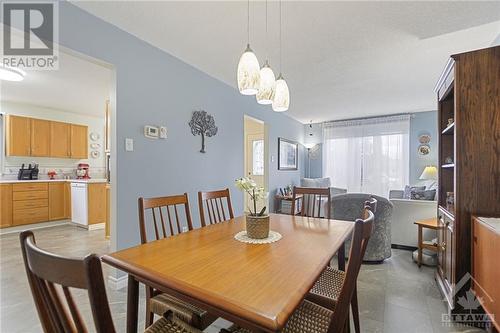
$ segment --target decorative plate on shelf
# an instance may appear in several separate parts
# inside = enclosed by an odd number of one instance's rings
[[[95,159],[99,157],[100,156],[100,152],[98,151],[92,151],[91,153],[91,157]]]
[[[90,145],[91,149],[97,149],[101,148],[101,145],[98,143],[91,143]]]

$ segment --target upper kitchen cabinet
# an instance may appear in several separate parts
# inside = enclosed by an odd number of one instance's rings
[[[22,156],[45,157],[83,159],[88,159],[88,126],[53,121],[10,115],[6,117],[6,156]]]
[[[31,138],[30,149],[31,153],[30,156],[41,157],[50,157],[50,121],[46,120],[36,119],[31,119]]]
[[[31,156],[31,118],[9,115],[6,119],[6,156]]]
[[[86,159],[88,158],[88,128],[87,126],[77,125],[71,124],[71,158]]]
[[[71,124],[59,122],[51,121],[50,124],[50,157],[71,158]]]

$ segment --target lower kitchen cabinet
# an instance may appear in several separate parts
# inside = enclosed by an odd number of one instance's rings
[[[69,182],[65,182],[64,185],[64,204],[65,216],[63,216],[67,219],[71,219],[71,185]]]
[[[80,181],[73,182],[67,181],[20,182],[0,184],[0,228],[43,222],[70,219],[75,223],[87,226],[109,222],[108,203],[106,182],[89,183]],[[74,192],[76,197],[72,198],[72,184],[78,184],[78,188],[84,192]],[[85,193],[82,197],[77,194]]]
[[[13,226],[12,225],[12,184],[0,184],[0,228]]]
[[[106,183],[97,183],[93,184],[88,184],[88,225],[100,223],[105,223],[106,219]]]
[[[49,221],[49,194],[48,183],[41,182],[39,183],[16,183],[12,185],[12,196],[13,224],[14,226],[34,223]]]
[[[49,219],[50,221],[63,219],[66,218],[65,195],[65,183],[61,182],[55,183],[49,183],[48,189],[49,193]]]

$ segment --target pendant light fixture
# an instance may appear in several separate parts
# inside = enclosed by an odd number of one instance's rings
[[[257,102],[264,105],[271,104],[273,100],[276,81],[274,73],[269,65],[268,59],[266,59],[264,66],[260,70],[260,83],[258,92],[256,96]],[[267,39],[268,35],[268,4],[267,0],[266,0],[265,5],[265,29],[266,53],[268,53],[268,43]]]
[[[274,96],[272,104],[273,111],[278,112],[282,112],[287,111],[289,107],[290,99],[289,89],[287,84],[281,72],[282,62],[282,1],[280,0],[279,5],[279,21],[280,31],[279,35],[280,47],[280,73],[276,81],[275,90]]]
[[[250,0],[247,0],[247,47],[241,57],[238,64],[237,75],[238,88],[241,94],[246,95],[253,95],[257,94],[259,88],[260,80],[260,67],[257,58],[250,47],[250,34],[249,30],[250,20]]]

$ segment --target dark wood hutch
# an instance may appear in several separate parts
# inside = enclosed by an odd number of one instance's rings
[[[449,311],[458,314],[462,309],[457,301],[470,287],[469,275],[471,271],[471,214],[483,216],[491,216],[500,214],[500,46],[490,48],[453,55],[449,60],[435,88],[438,99],[439,156],[438,166],[439,178],[438,201],[438,218],[439,222],[438,241],[439,246],[436,279],[442,293],[448,301]],[[492,262],[498,262],[498,258],[491,258]]]

